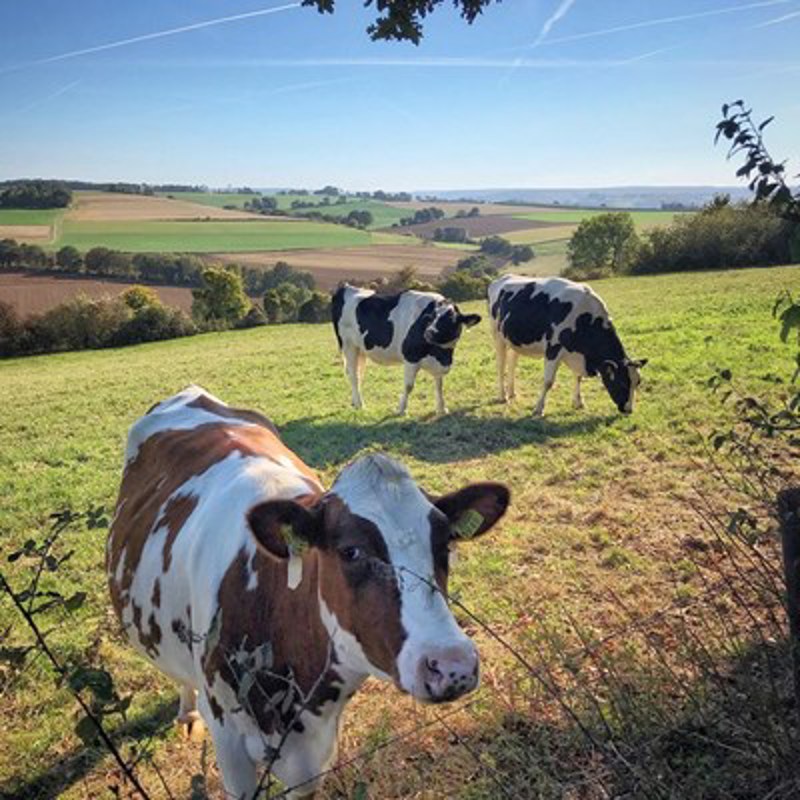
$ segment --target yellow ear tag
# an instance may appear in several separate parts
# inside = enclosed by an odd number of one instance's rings
[[[469,539],[475,536],[484,523],[484,517],[478,512],[473,509],[467,509],[453,526],[453,530],[457,533],[460,538]]]
[[[308,549],[308,543],[303,539],[296,535],[292,526],[285,522],[281,527],[280,531],[286,543],[289,550],[289,558],[287,566],[287,585],[290,590],[296,589],[302,581],[302,553]]]

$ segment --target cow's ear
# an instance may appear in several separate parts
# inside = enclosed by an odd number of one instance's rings
[[[639,369],[643,368],[648,362],[649,359],[645,358],[644,359],[640,359],[631,361],[631,364]]]
[[[248,513],[247,518],[252,534],[260,548],[274,558],[287,559],[294,555],[299,555],[310,546],[320,545],[323,538],[323,530],[322,515],[317,507],[309,509],[291,500],[275,500],[262,503],[252,508]]]
[[[481,320],[481,316],[478,314],[466,314],[468,315],[459,314],[458,321],[463,324],[467,327],[472,327],[478,324]]]
[[[440,497],[433,503],[449,518],[452,539],[470,539],[483,534],[494,526],[506,511],[510,498],[510,493],[507,487],[502,484],[490,482],[483,482],[469,485],[458,491]]]
[[[608,378],[608,380],[613,381],[616,375],[618,367],[615,361],[609,360],[605,360],[600,367],[602,374]]]

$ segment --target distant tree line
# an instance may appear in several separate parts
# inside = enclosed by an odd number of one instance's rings
[[[568,244],[568,265],[564,275],[578,279],[602,278],[617,274],[637,274],[768,266],[800,262],[800,224],[784,217],[772,206],[764,202],[733,204],[727,195],[720,195],[696,213],[678,216],[670,225],[637,234],[631,215],[625,212],[602,214],[582,220]]]
[[[403,227],[418,224],[426,223],[438,220],[445,217],[445,212],[440,208],[433,206],[416,210],[412,216],[401,218],[393,227],[401,226]]]
[[[15,209],[39,209],[62,208],[67,207],[72,199],[72,193],[68,186],[61,182],[46,180],[20,180],[0,183],[0,208]]]

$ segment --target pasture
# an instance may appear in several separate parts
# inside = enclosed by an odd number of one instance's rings
[[[185,252],[189,253],[218,252],[232,253],[259,250],[265,251],[356,246],[369,244],[370,233],[343,226],[295,220],[265,220],[254,218],[240,221],[176,221],[65,222],[57,246],[72,245],[83,251],[100,246],[132,252]]]
[[[780,343],[770,312],[778,291],[800,289],[796,267],[606,280],[594,285],[610,308],[629,355],[650,358],[634,415],[620,417],[597,380],[585,382],[586,411],[570,409],[571,375],[564,369],[549,397],[548,417],[539,421],[529,416],[541,383],[541,361],[520,360],[517,401],[508,407],[495,404],[494,355],[486,319],[463,337],[444,388],[451,415],[434,419],[432,381],[421,375],[404,420],[391,416],[401,389],[401,370],[368,365],[364,390],[366,411],[353,412],[330,325],[290,325],[214,334],[117,350],[62,354],[0,362],[0,494],[8,500],[0,506],[4,551],[42,534],[52,511],[100,504],[111,510],[119,481],[126,430],[152,403],[194,381],[234,405],[259,409],[276,421],[287,444],[329,483],[344,464],[365,449],[378,448],[402,460],[428,492],[445,492],[477,479],[502,480],[512,489],[512,509],[494,532],[461,548],[450,587],[465,605],[525,654],[554,648],[568,618],[578,620],[589,636],[601,638],[626,622],[619,600],[645,613],[702,596],[702,582],[686,564],[687,542],[697,541],[702,525],[689,503],[697,490],[721,491],[704,455],[703,440],[731,414],[706,387],[706,380],[717,367],[730,367],[741,386],[777,397],[792,371],[790,347]],[[503,649],[460,610],[457,614],[478,643],[483,658],[483,686],[460,711],[420,706],[371,679],[349,707],[339,742],[342,760],[365,748],[386,745],[327,781],[322,798],[354,797],[356,783],[366,782],[370,798],[501,798],[492,776],[500,775],[510,797],[600,797],[599,788],[552,777],[573,772],[567,759],[571,733],[557,724],[552,698],[536,693]],[[122,693],[133,695],[124,729],[145,738],[155,732],[155,764],[176,797],[219,796],[219,783],[204,745],[182,742],[168,723],[176,708],[176,689],[121,641],[112,618],[103,572],[104,530],[71,533],[67,544],[77,552],[56,578],[65,591],[88,591],[88,603],[67,621],[55,614],[51,646],[64,656],[88,654],[109,666]],[[36,797],[86,798],[104,795],[115,771],[106,755],[85,748],[73,734],[74,704],[38,660],[3,695],[3,746],[0,750],[0,795],[29,800]],[[718,762],[712,741],[697,758],[684,751],[669,778],[683,781],[676,797],[725,797],[763,777],[756,762],[752,775]],[[143,762],[140,773],[153,797],[167,796],[153,767]],[[0,603],[0,630],[11,624],[11,608]],[[20,563],[2,565],[12,580],[22,580]],[[645,709],[656,732],[662,708]],[[414,728],[421,732],[393,743],[394,734]],[[486,315],[482,302],[463,306]]]

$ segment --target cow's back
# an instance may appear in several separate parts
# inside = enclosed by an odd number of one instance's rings
[[[154,407],[132,427],[129,435],[124,474],[107,548],[107,564],[113,605],[133,644],[178,681],[196,686],[197,636],[208,631],[216,611],[219,589],[227,570],[244,553],[251,557],[256,549],[246,525],[246,512],[262,500],[278,498],[316,498],[323,490],[313,473],[280,440],[270,422],[258,413],[233,409],[195,386]]]
[[[558,277],[532,278],[510,274],[491,282],[488,291],[488,303],[493,333],[504,337],[513,347],[524,350],[541,350],[564,329],[572,326],[577,318],[587,314],[592,318],[600,317],[605,321],[609,320],[608,312],[603,302],[589,286]]]

